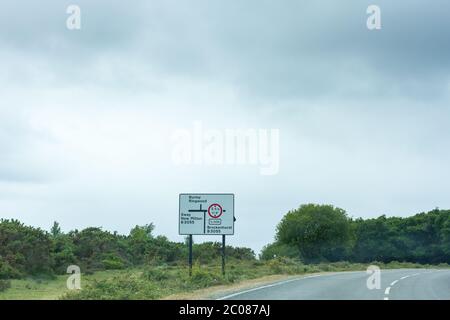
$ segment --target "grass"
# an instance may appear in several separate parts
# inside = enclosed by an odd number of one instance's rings
[[[69,292],[66,285],[68,275],[60,275],[51,279],[45,278],[39,278],[15,279],[11,280],[11,288],[7,289],[6,291],[0,292],[0,300],[54,300]],[[82,285],[87,285],[96,280],[101,281],[125,273],[121,270],[119,271],[100,271],[90,275],[86,275],[82,277]]]
[[[11,281],[11,287],[0,293],[0,299],[32,300],[37,299],[45,300],[60,299],[130,299],[134,300],[145,299],[161,299],[167,297],[183,296],[183,294],[214,287],[225,287],[233,284],[244,283],[252,280],[277,277],[277,275],[300,275],[309,273],[366,270],[369,264],[358,264],[346,262],[326,263],[306,265],[294,260],[286,259],[278,259],[269,261],[228,261],[227,266],[227,273],[224,278],[221,274],[219,261],[209,265],[194,265],[192,277],[189,277],[186,266],[149,266],[144,268],[113,271],[102,271],[89,275],[82,275],[81,281],[82,291],[69,291],[66,287],[67,275],[58,276],[52,279],[45,279],[33,278]],[[396,262],[386,264],[373,262],[382,269],[405,268],[450,268],[447,264],[436,266]]]

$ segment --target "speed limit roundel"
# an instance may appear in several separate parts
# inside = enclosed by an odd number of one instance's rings
[[[210,217],[216,219],[220,217],[223,213],[223,210],[220,204],[214,203],[215,204],[211,204],[208,209],[208,213]]]

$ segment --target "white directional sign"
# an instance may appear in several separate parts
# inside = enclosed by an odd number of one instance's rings
[[[234,235],[234,194],[180,194],[179,199],[179,235]]]

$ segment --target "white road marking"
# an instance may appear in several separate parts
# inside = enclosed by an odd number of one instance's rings
[[[402,277],[398,280],[393,281],[390,285],[390,286],[385,289],[385,295],[389,295],[390,293],[391,287],[392,287],[396,284],[401,280],[407,279],[407,278],[420,275],[422,273],[415,273],[415,274],[404,276]],[[389,298],[388,297],[384,297],[384,300],[389,300]]]
[[[216,299],[219,300],[224,300],[230,298],[247,293],[263,289],[277,286],[281,285],[295,281],[323,276],[336,275],[336,273],[333,273],[329,274],[322,274],[314,275],[282,281],[263,286],[258,287],[230,294]],[[390,293],[391,287],[398,283],[401,280],[407,279],[408,278],[414,276],[420,275],[422,273],[415,273],[415,274],[403,276],[398,280],[393,281],[390,285],[390,286],[385,289],[385,295],[389,295]],[[363,271],[352,271],[348,272],[344,272],[348,274],[353,273],[359,273]],[[389,298],[384,296],[384,300],[389,300]],[[448,270],[444,270],[440,269],[442,270],[435,270],[438,271],[450,271]]]
[[[246,290],[244,291],[237,292],[223,297],[218,298],[217,300],[223,300],[240,295],[251,292],[267,288],[274,287],[280,285],[281,285],[295,281],[300,281],[298,280],[313,278],[318,277],[323,275],[313,275],[311,276],[304,277],[292,279],[284,281],[278,282],[271,284]]]
[[[284,281],[278,282],[263,286],[250,289],[244,291],[240,291],[229,295],[218,298],[215,300],[223,300],[243,294],[255,291],[262,289],[273,287],[280,285],[281,285],[295,281],[312,278],[319,277],[323,277],[332,276],[340,274],[364,273],[364,271],[342,271],[344,272],[327,273],[308,276],[302,277],[297,278]]]

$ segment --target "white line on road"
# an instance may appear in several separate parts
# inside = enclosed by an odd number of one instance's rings
[[[407,279],[407,278],[419,275],[422,273],[415,273],[415,274],[404,276],[402,277],[398,280],[393,281],[390,285],[390,286],[385,289],[385,295],[389,295],[390,293],[391,287],[392,287],[396,284],[401,280]],[[384,297],[384,300],[389,300],[389,298],[388,297]]]
[[[310,276],[299,278],[292,279],[284,281],[278,282],[272,284],[259,287],[250,289],[248,290],[242,291],[235,293],[222,297],[221,297],[216,300],[223,300],[240,295],[251,292],[259,290],[276,286],[281,285],[295,281],[306,279],[313,278],[321,276],[322,275],[314,275]]]

